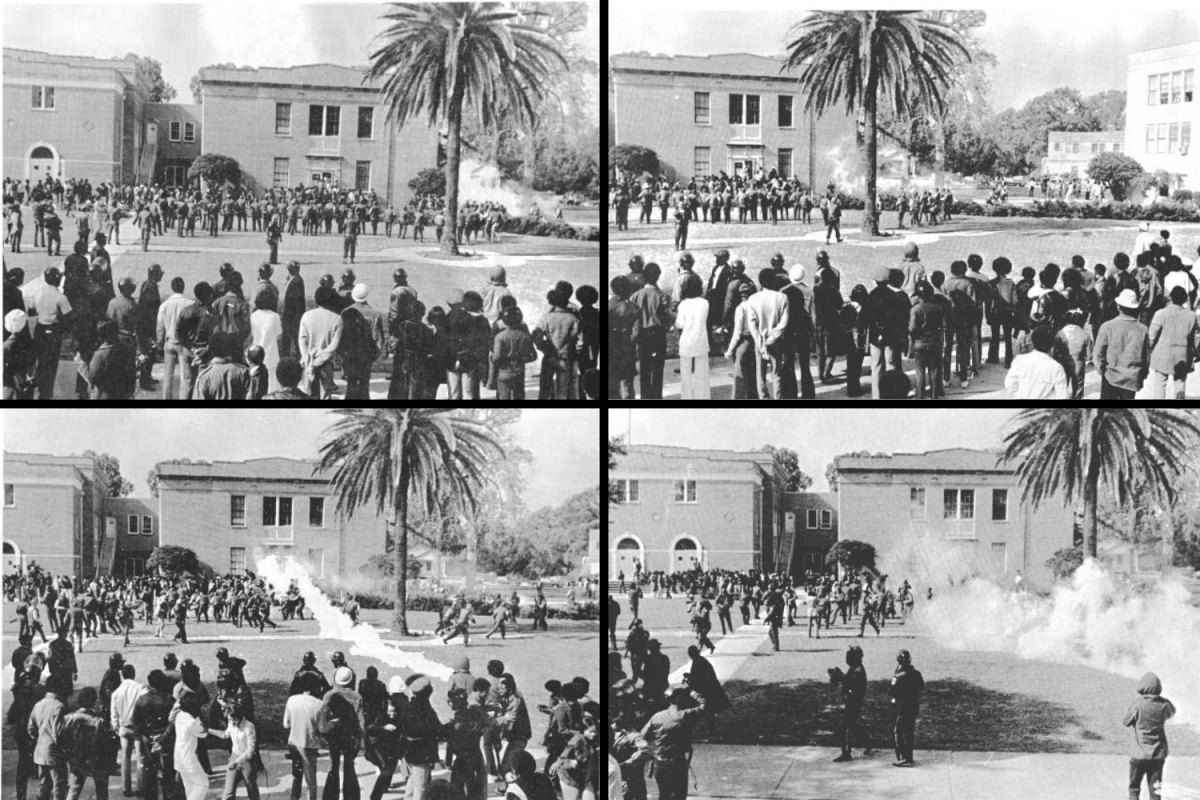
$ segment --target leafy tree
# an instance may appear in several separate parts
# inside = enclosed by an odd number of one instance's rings
[[[619,437],[609,438],[608,449],[608,468],[610,473],[617,468],[617,456],[626,454],[626,451]],[[615,505],[619,503],[621,499],[616,481],[608,480],[608,502],[609,506]]]
[[[1144,170],[1138,161],[1126,154],[1111,152],[1102,152],[1093,157],[1086,170],[1089,177],[1110,187],[1115,200],[1125,200],[1128,188],[1132,182],[1143,176]]]
[[[384,17],[393,24],[380,35],[380,45],[372,54],[367,79],[384,79],[383,95],[388,106],[387,119],[399,125],[418,119],[446,123],[446,216],[450,231],[456,228],[463,111],[475,115],[485,127],[496,122],[498,107],[507,106],[521,128],[533,128],[537,104],[551,91],[555,69],[568,66],[560,46],[552,35],[530,23],[540,12],[518,10],[495,3],[424,5],[396,3]],[[442,252],[458,255],[455,236],[444,237]]]
[[[161,63],[155,59],[148,57],[143,57],[133,53],[127,53],[122,60],[135,62],[138,75],[143,78],[150,87],[148,101],[155,103],[167,103],[174,99],[177,94],[176,90],[164,81],[162,76]]]
[[[158,463],[147,473],[147,483],[152,497],[158,497],[159,481],[158,469]],[[209,465],[211,462],[200,460],[194,460],[185,458],[173,459],[159,463],[190,464],[194,464]]]
[[[1022,500],[1035,508],[1053,497],[1072,504],[1083,503],[1085,555],[1097,557],[1097,508],[1101,489],[1109,492],[1119,507],[1128,507],[1134,500],[1131,488],[1140,481],[1146,496],[1165,506],[1173,505],[1189,463],[1190,452],[1200,438],[1200,424],[1190,412],[1112,408],[1057,409],[1040,408],[1023,411],[1014,420],[1014,428],[1006,435],[1003,462],[1016,464],[1016,475],[1024,486]]]
[[[922,107],[945,115],[947,95],[959,64],[972,59],[960,33],[948,25],[922,16],[920,12],[870,11],[814,12],[791,28],[788,56],[780,71],[799,69],[798,87],[807,97],[805,108],[819,115],[840,106],[850,115],[861,109],[865,136],[865,160],[867,187],[866,228],[871,235],[879,235],[876,181],[877,153],[877,110],[881,94],[897,116],[916,117],[913,98],[920,97]]]
[[[436,168],[424,168],[416,176],[410,180],[408,186],[416,195],[423,195],[427,194],[444,198],[446,189],[445,174],[444,170]]]
[[[502,575],[519,575],[530,579],[551,575],[563,575],[578,569],[582,558],[587,552],[589,531],[599,525],[598,488],[575,494],[557,507],[539,509],[512,521],[493,518],[480,523],[484,529],[479,560],[479,568]]]
[[[855,540],[840,540],[832,546],[825,559],[827,565],[839,564],[843,567],[866,568],[875,571],[876,552],[873,545]]]
[[[76,454],[75,457],[91,458],[100,477],[98,488],[105,497],[122,497],[131,494],[133,490],[133,484],[121,475],[119,460],[110,454],[87,450],[80,454]]]
[[[395,575],[402,573],[408,561],[409,505],[426,517],[448,506],[445,498],[451,498],[453,508],[474,517],[485,486],[492,478],[495,465],[505,458],[503,448],[491,426],[494,417],[476,418],[472,413],[430,408],[381,409],[353,408],[332,411],[340,418],[329,429],[333,437],[321,447],[321,460],[315,470],[332,472],[330,484],[337,497],[337,512],[350,517],[360,509],[373,505],[379,515],[390,512],[396,524]],[[409,636],[406,615],[407,583],[396,577],[394,599],[394,618],[400,635]]]
[[[170,545],[156,547],[147,560],[146,566],[148,570],[152,572],[160,569],[169,576],[175,576],[185,573],[197,574],[201,572],[200,564],[194,551],[185,547]]]
[[[621,144],[610,148],[607,164],[619,170],[624,174],[638,176],[644,173],[657,174],[660,168],[658,156],[654,150],[643,146],[628,144]]]
[[[395,574],[395,561],[393,557],[387,554],[375,554],[370,557],[366,563],[360,566],[359,571],[368,578],[379,580],[393,578]],[[408,579],[415,579],[419,577],[422,567],[421,562],[409,555],[408,562]]]
[[[1125,127],[1125,113],[1127,101],[1127,91],[1114,89],[1097,93],[1084,99],[1084,103],[1096,121],[1097,130],[1110,131],[1123,131]]]
[[[204,153],[194,160],[188,171],[189,178],[199,177],[204,180],[210,194],[217,193],[227,182],[236,186],[241,183],[241,170],[237,161],[230,157],[213,153]]]
[[[1046,566],[1050,568],[1056,580],[1064,580],[1070,578],[1083,563],[1084,555],[1081,546],[1059,549],[1046,562]]]
[[[777,448],[770,445],[765,445],[762,450],[772,454],[776,473],[783,476],[785,490],[791,492],[802,492],[808,489],[814,480],[799,468],[798,455],[794,450],[782,447]]]
[[[864,450],[851,451],[853,452],[844,453],[836,457],[828,464],[825,472],[825,476],[830,492],[838,492],[838,471],[837,464],[840,458],[855,457],[885,457],[889,454],[878,452],[874,453]]]
[[[194,103],[198,104],[202,104],[201,84],[200,74],[199,70],[191,79],[189,84],[189,88],[193,96]],[[214,68],[221,69],[238,69],[236,64],[225,62],[226,63],[211,64],[202,69]]]

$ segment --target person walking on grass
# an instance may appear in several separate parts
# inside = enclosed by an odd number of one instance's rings
[[[1125,726],[1134,728],[1135,739],[1131,751],[1129,793],[1130,800],[1138,800],[1143,776],[1145,776],[1151,800],[1160,800],[1163,768],[1168,754],[1168,744],[1164,726],[1165,722],[1176,714],[1176,709],[1170,701],[1162,696],[1161,682],[1155,673],[1148,672],[1141,678],[1137,689],[1139,697],[1126,712],[1123,722]]]

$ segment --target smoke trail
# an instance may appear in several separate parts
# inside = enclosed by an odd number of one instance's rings
[[[257,561],[258,573],[277,587],[287,587],[292,580],[296,581],[307,607],[318,622],[320,638],[337,639],[354,642],[349,653],[373,658],[395,667],[415,671],[446,682],[452,673],[450,667],[428,659],[421,654],[402,651],[384,641],[377,630],[369,624],[352,625],[350,618],[339,609],[333,606],[329,599],[311,580],[306,569],[289,556],[284,563],[272,555]],[[437,636],[427,642],[432,646],[442,646],[442,642]]]
[[[1087,666],[1135,679],[1150,670],[1158,674],[1164,684],[1164,694],[1174,702],[1178,712],[1175,721],[1200,727],[1200,670],[1195,669],[1200,635],[1200,610],[1191,605],[1189,590],[1176,580],[1167,579],[1141,593],[1117,585],[1110,574],[1096,561],[1088,559],[1068,584],[1057,587],[1049,598],[1004,591],[991,582],[972,577],[962,585],[944,590],[929,603],[918,604],[916,615],[940,644],[948,649],[1011,652],[1021,658]]]

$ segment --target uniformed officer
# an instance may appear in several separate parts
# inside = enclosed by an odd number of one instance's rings
[[[889,689],[891,700],[896,714],[894,728],[896,754],[897,760],[893,765],[899,767],[912,767],[916,717],[919,709],[920,694],[924,687],[922,674],[912,666],[910,653],[906,650],[900,650],[897,656],[898,665]]]
[[[645,766],[651,756],[649,747],[636,725],[637,716],[632,708],[622,708],[614,723],[615,735],[611,750],[612,754],[620,766],[621,778],[625,785],[624,798],[628,800],[647,800]],[[619,797],[610,800],[621,800]]]
[[[772,583],[764,598],[764,604],[767,609],[767,616],[765,621],[769,628],[769,634],[773,647],[774,652],[779,652],[779,630],[783,621],[784,600],[776,584]]]
[[[843,673],[837,668],[830,671],[832,682],[841,684],[844,701],[843,724],[843,741],[841,755],[833,760],[836,762],[844,762],[852,760],[851,751],[852,739],[866,740],[866,733],[859,724],[860,717],[867,687],[867,676],[862,664],[863,652],[859,646],[853,644],[848,650],[845,657],[849,670]],[[873,752],[868,739],[863,755],[869,755]]]
[[[653,772],[659,791],[659,800],[686,800],[688,771],[692,753],[692,738],[695,725],[704,717],[706,710],[703,701],[697,702],[686,686],[674,685],[665,693],[670,707],[652,716],[640,733],[653,758]]]
[[[676,204],[674,212],[675,226],[675,245],[677,252],[686,249],[689,219],[689,212],[685,205],[686,201],[682,201]]]

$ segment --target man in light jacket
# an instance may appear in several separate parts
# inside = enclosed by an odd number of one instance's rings
[[[1150,370],[1152,396],[1156,399],[1167,399],[1169,386],[1173,384],[1172,397],[1181,400],[1185,398],[1185,385],[1188,373],[1192,372],[1197,355],[1198,324],[1196,315],[1188,307],[1188,293],[1184,287],[1176,285],[1170,291],[1171,304],[1155,313],[1149,328]]]
[[[752,295],[743,302],[747,309],[747,326],[755,345],[759,398],[780,399],[784,371],[790,364],[785,336],[789,315],[788,299],[779,291],[783,281],[773,269],[761,270],[759,278],[762,290]],[[771,387],[768,391],[768,374],[772,375]]]
[[[122,683],[113,691],[111,702],[111,726],[121,739],[122,753],[121,765],[124,793],[127,797],[133,792],[131,763],[133,753],[138,745],[138,737],[133,726],[133,713],[137,700],[148,691],[146,686],[135,680],[136,670],[132,664],[124,664],[121,668]]]
[[[35,740],[34,761],[38,768],[40,783],[39,800],[49,800],[52,786],[55,800],[65,800],[67,794],[68,760],[64,747],[64,733],[65,699],[71,694],[67,687],[71,685],[61,675],[52,675],[47,682],[47,694],[33,708],[27,727],[27,732],[31,740]]]

